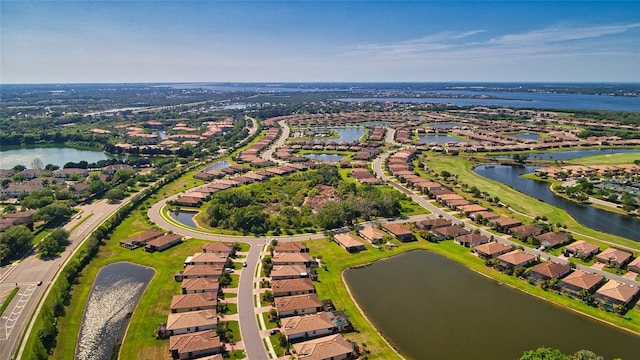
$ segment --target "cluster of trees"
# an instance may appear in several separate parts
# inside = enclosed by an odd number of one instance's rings
[[[589,350],[580,350],[573,354],[568,355],[563,353],[558,349],[543,347],[534,350],[530,350],[525,352],[520,358],[520,360],[604,360],[604,357],[600,356],[593,352]]]
[[[215,194],[207,211],[208,221],[211,226],[240,231],[247,233],[262,234],[272,231],[276,234],[293,229],[307,229],[315,227],[327,230],[351,224],[358,218],[368,220],[372,218],[398,216],[401,212],[401,201],[405,196],[393,190],[370,186],[358,186],[354,183],[343,180],[335,166],[321,165],[316,169],[282,178],[273,179],[268,182],[253,184],[245,187],[228,189]],[[338,197],[321,205],[314,214],[309,206],[305,204],[305,199],[318,193],[319,184],[337,189]]]
[[[57,255],[65,249],[69,242],[69,236],[68,232],[61,228],[56,228],[46,237],[37,244],[36,247],[39,253],[42,258],[49,258]]]
[[[0,265],[6,264],[9,260],[17,258],[24,254],[28,250],[31,248],[31,243],[34,237],[34,235],[30,229],[23,225],[16,225],[18,226],[13,226],[0,234]]]

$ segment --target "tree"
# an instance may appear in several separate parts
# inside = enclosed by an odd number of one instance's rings
[[[105,196],[110,202],[114,203],[125,198],[126,196],[125,192],[121,189],[117,188],[113,188],[108,191],[107,192]]]
[[[535,350],[530,350],[525,352],[520,358],[520,360],[570,360],[570,358],[562,353],[560,350],[550,348],[542,347]]]
[[[31,162],[31,168],[41,170],[44,168],[44,165],[41,159],[37,158],[34,158]]]
[[[24,225],[19,225],[11,227],[2,233],[0,233],[0,263],[4,263],[8,260],[15,258],[23,254],[29,248],[34,236],[32,232]]]

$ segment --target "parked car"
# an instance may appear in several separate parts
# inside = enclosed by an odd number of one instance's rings
[[[247,262],[243,262],[242,266],[245,267],[247,267]]]
[[[225,268],[224,271],[229,273],[233,273],[234,271],[234,269],[232,268]]]

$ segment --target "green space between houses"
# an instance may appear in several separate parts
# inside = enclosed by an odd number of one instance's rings
[[[567,226],[567,229],[574,232],[574,238],[588,241],[606,247],[617,244],[640,252],[640,243],[618,236],[600,232],[582,225],[569,216],[565,211],[526,195],[506,185],[498,183],[473,173],[473,161],[461,156],[455,157],[427,155],[426,160],[428,166],[435,174],[439,174],[443,171],[447,171],[452,174],[458,176],[457,183],[465,183],[470,186],[476,186],[479,190],[500,198],[501,203],[509,205],[508,209],[496,209],[512,217],[529,219],[529,223],[537,216],[547,218],[549,222],[555,224],[559,223]]]
[[[393,350],[387,346],[381,336],[365,318],[351,298],[342,277],[342,272],[346,269],[359,266],[409,251],[418,250],[432,251],[458,262],[477,272],[532,295],[563,306],[567,308],[627,329],[640,335],[640,310],[636,307],[630,310],[623,318],[609,312],[586,305],[579,301],[552,291],[546,291],[523,280],[515,277],[503,274],[492,268],[486,267],[483,260],[471,254],[469,249],[458,245],[451,241],[446,241],[439,243],[432,243],[422,240],[401,244],[395,248],[383,250],[377,250],[367,245],[367,250],[356,254],[350,254],[333,242],[326,240],[316,240],[307,242],[310,248],[310,253],[315,256],[321,256],[323,264],[327,266],[328,272],[319,267],[318,272],[319,282],[314,283],[321,299],[331,299],[337,309],[346,311],[357,332],[345,334],[346,338],[361,344],[366,343],[368,349],[371,353],[367,355],[369,359],[383,359],[398,358]]]

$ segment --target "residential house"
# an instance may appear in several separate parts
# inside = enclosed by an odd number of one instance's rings
[[[503,269],[507,269],[517,267],[528,267],[536,261],[536,256],[532,254],[528,253],[521,249],[517,249],[501,255],[497,257],[498,261],[499,261],[498,266]]]
[[[86,178],[89,174],[88,170],[86,169],[74,168],[65,168],[53,172],[52,175],[55,178],[64,178],[64,179],[68,178],[73,175],[76,175],[82,178]]]
[[[593,298],[611,306],[620,305],[624,307],[628,307],[633,302],[637,299],[640,294],[640,289],[636,286],[622,283],[615,280],[610,280],[594,293]]]
[[[526,277],[536,282],[539,281],[545,281],[553,279],[559,279],[567,275],[571,272],[571,268],[568,264],[563,264],[552,261],[545,261],[539,264],[538,264],[533,267],[526,273]]]
[[[596,245],[581,240],[573,243],[565,247],[564,251],[564,255],[568,257],[569,256],[580,257],[587,258],[587,259],[596,254],[600,251],[600,248]]]
[[[639,256],[628,264],[626,268],[630,271],[636,272],[634,273],[640,274],[640,256]]]
[[[144,250],[148,252],[163,251],[169,248],[177,245],[181,243],[183,239],[179,235],[175,234],[165,234],[161,236],[148,241],[145,246]]]
[[[184,195],[174,200],[174,203],[179,206],[195,207],[199,207],[202,203],[202,199],[200,198],[195,197],[186,195]]]
[[[541,225],[527,224],[529,225],[524,225],[513,227],[509,229],[509,233],[514,237],[520,240],[525,241],[530,237],[539,235],[545,230]]]
[[[597,262],[606,264],[608,266],[620,268],[624,266],[629,262],[630,262],[633,256],[632,253],[618,249],[614,248],[607,248],[597,255],[596,258]]]
[[[369,241],[370,243],[375,244],[383,241],[385,236],[384,233],[383,233],[372,226],[365,226],[365,227],[359,230],[358,232],[361,237]]]
[[[212,279],[216,280],[220,278],[224,267],[220,265],[186,265],[183,271],[176,273],[174,277],[176,281],[182,281],[185,279],[203,278],[208,279]]]
[[[311,279],[307,277],[308,278],[297,278],[293,279],[273,280],[272,283],[272,287],[271,291],[275,297],[284,296],[302,295],[305,294],[315,293],[315,289],[313,283]]]
[[[482,258],[487,259],[491,259],[506,253],[512,251],[512,246],[494,241],[487,243],[483,244],[473,247],[473,251],[477,254]]]
[[[522,222],[518,220],[511,218],[505,217],[501,217],[499,218],[494,220],[489,223],[489,225],[498,229],[499,231],[504,232],[511,228],[522,225]]]
[[[297,339],[309,339],[329,335],[338,332],[338,327],[333,323],[331,312],[321,312],[319,313],[285,318],[281,320],[281,329],[286,336],[288,341],[291,342]]]
[[[433,218],[431,219],[427,219],[416,223],[416,228],[420,230],[430,230],[441,227],[451,226],[453,224],[450,220],[442,218]]]
[[[593,293],[604,281],[604,277],[601,275],[593,273],[589,273],[582,270],[576,270],[564,278],[559,281],[558,286],[559,288],[577,295],[583,290]]]
[[[347,359],[355,357],[355,352],[354,345],[346,340],[340,334],[336,334],[306,341],[293,345],[294,352],[300,360],[338,360]]]
[[[366,249],[364,243],[356,238],[355,236],[350,233],[340,233],[333,235],[333,239],[342,247],[349,252],[352,253],[364,250]]]
[[[470,218],[475,221],[480,221],[478,220],[483,219],[489,222],[493,221],[500,218],[500,215],[490,211],[479,211],[481,212],[476,212],[469,215],[469,219]]]
[[[213,310],[201,310],[199,311],[177,313],[171,313],[168,317],[166,329],[171,336],[197,332],[207,330],[216,330],[218,320],[216,312]]]
[[[307,314],[313,314],[321,311],[324,305],[315,292],[310,294],[279,297],[274,300],[275,305],[279,318]]]
[[[195,253],[194,255],[189,257],[187,262],[186,260],[184,265],[224,265],[229,257],[223,253]]]
[[[120,246],[132,250],[146,245],[148,241],[159,237],[165,234],[161,231],[156,229],[152,229],[135,235],[121,241],[120,242]]]
[[[229,243],[221,242],[210,242],[206,244],[202,248],[204,253],[218,253],[225,254],[228,256],[232,253],[233,249],[233,245]]]
[[[565,232],[558,231],[560,232],[549,232],[534,236],[539,242],[540,244],[549,249],[555,247],[560,246],[568,242],[572,239],[571,235]]]
[[[483,235],[474,233],[463,234],[465,235],[456,236],[453,241],[462,246],[469,247],[473,247],[490,242],[489,238]]]
[[[220,288],[219,284],[218,279],[204,278],[194,278],[190,279],[184,279],[181,284],[181,290],[182,294],[208,293],[212,293],[217,294]]]
[[[308,253],[304,252],[286,252],[282,253],[277,251],[272,257],[272,262],[274,266],[279,265],[300,265],[307,266],[311,264],[312,260]]]
[[[454,238],[458,236],[469,234],[468,230],[464,229],[464,227],[459,225],[450,225],[452,226],[441,227],[431,230],[431,234],[439,240],[446,240]]]
[[[484,212],[488,209],[478,204],[469,204],[471,205],[458,206],[457,209],[459,212],[467,216],[468,216],[474,213]]]
[[[414,234],[409,230],[400,224],[394,223],[386,223],[382,225],[383,230],[384,230],[393,236],[397,239],[403,242],[415,240]]]
[[[205,356],[223,353],[224,347],[215,330],[207,330],[194,333],[185,334],[181,335],[171,336],[169,342],[169,348],[170,354],[173,359],[192,359],[201,358]]]
[[[309,249],[306,244],[307,243],[301,242],[278,242],[275,247],[274,250],[275,253],[308,253]]]
[[[271,280],[297,279],[295,278],[305,278],[309,276],[307,267],[303,265],[278,265],[273,267],[270,273]]]
[[[216,293],[211,292],[205,293],[182,294],[173,296],[171,304],[171,313],[185,312],[203,310],[216,310],[217,302],[217,297]]]

